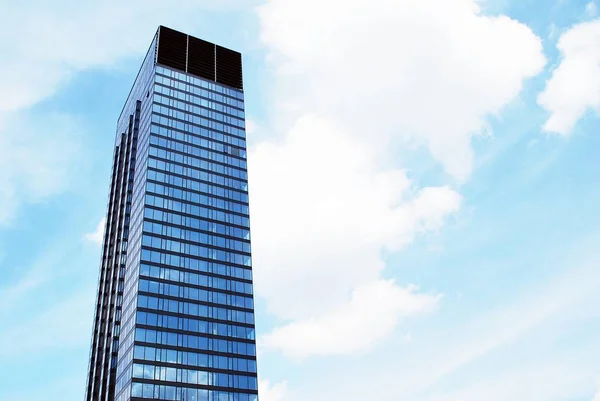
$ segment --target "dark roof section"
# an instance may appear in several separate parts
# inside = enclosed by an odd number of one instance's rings
[[[180,70],[186,71],[187,57],[187,43],[188,39],[186,34],[164,27],[160,27],[159,34],[159,46],[157,56],[157,63]]]
[[[243,84],[242,81],[242,69],[241,54],[226,48],[217,45],[215,50],[216,60],[216,81],[229,86],[237,87],[241,89]]]
[[[196,75],[211,80],[215,80],[215,45],[209,42],[193,37],[189,37],[188,52],[188,73]]]
[[[157,63],[178,70],[238,89],[243,90],[242,58],[240,53],[160,25],[158,32],[158,40]]]

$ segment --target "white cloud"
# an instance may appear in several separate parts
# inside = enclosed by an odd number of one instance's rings
[[[251,199],[256,293],[267,300],[269,311],[276,316],[293,322],[267,336],[263,344],[298,357],[327,353],[337,354],[370,347],[375,340],[385,337],[395,326],[400,316],[411,311],[416,313],[429,311],[435,299],[380,279],[385,263],[382,252],[394,252],[409,244],[418,233],[438,230],[448,215],[457,211],[461,202],[461,196],[447,187],[415,188],[403,170],[381,169],[377,159],[354,138],[347,135],[332,121],[314,116],[307,116],[299,119],[282,142],[264,141],[253,148],[249,157],[251,181]],[[324,332],[346,330],[352,313],[357,313],[354,324],[379,327],[370,333],[358,332],[347,334],[347,344],[339,343],[337,348],[326,346],[332,341],[319,335]],[[371,297],[374,290],[382,290],[382,297]],[[365,313],[367,307],[382,313]],[[306,331],[310,331],[312,338],[303,338]]]
[[[263,137],[268,133],[264,128],[261,123],[254,119],[250,117],[246,116],[245,127],[246,130],[247,146],[251,147],[260,142],[266,139]]]
[[[98,245],[102,245],[103,239],[106,220],[105,218],[102,218],[98,224],[95,231],[91,233],[88,233],[84,234],[84,239]]]
[[[437,1],[385,0],[350,0],[341,5],[336,1],[304,0],[269,0],[260,9],[263,41],[268,45],[269,57],[277,72],[280,101],[288,110],[301,111],[307,108],[334,116],[345,123],[346,132],[366,142],[377,142],[380,147],[388,147],[391,138],[408,138],[417,143],[426,145],[437,160],[441,162],[449,173],[462,180],[468,178],[473,164],[473,154],[470,144],[472,136],[487,131],[486,118],[499,112],[519,94],[524,79],[539,74],[545,63],[540,39],[526,26],[505,16],[489,17],[481,15],[476,1],[468,0]]]
[[[381,250],[395,251],[410,243],[416,233],[439,228],[445,216],[458,210],[461,197],[449,188],[443,187],[414,190],[404,171],[394,169],[379,171],[377,160],[356,141],[337,128],[332,122],[313,116],[308,116],[298,121],[283,142],[263,142],[253,149],[249,158],[251,181],[251,199],[257,292],[268,299],[270,311],[283,318],[310,317],[313,312],[338,305],[339,299],[346,299],[350,290],[359,285],[377,280],[384,266]],[[310,288],[311,298],[305,295]]]
[[[353,292],[350,302],[319,317],[298,321],[276,329],[271,333],[260,339],[259,345],[280,350],[289,357],[301,359],[314,355],[347,354],[365,349],[384,337],[393,330],[401,317],[434,310],[440,297],[416,293],[416,287],[400,288],[391,280],[379,280],[356,288]]]
[[[561,61],[546,84],[544,91],[538,96],[538,102],[551,114],[543,127],[545,131],[565,135],[569,135],[577,123],[588,110],[600,110],[600,49],[598,45],[600,41],[600,18],[593,21],[577,24],[560,36],[557,46],[561,54]]]
[[[287,386],[287,382],[280,382],[273,384],[267,380],[259,380],[259,393],[261,401],[284,401],[285,397],[288,390]]]
[[[264,135],[252,148],[249,155],[256,293],[266,299],[269,311],[286,323],[260,340],[265,345],[299,358],[317,354],[350,352],[369,348],[393,331],[408,305],[419,305],[415,312],[428,312],[438,299],[383,280],[387,255],[401,250],[419,234],[440,229],[448,217],[459,210],[462,196],[448,186],[422,187],[411,179],[393,148],[398,144],[425,145],[450,174],[461,180],[468,179],[472,166],[471,137],[486,130],[488,115],[500,112],[520,91],[523,80],[538,73],[545,63],[539,39],[524,25],[504,17],[482,17],[475,1],[379,1],[351,0],[342,7],[336,2],[288,0],[269,0],[259,10],[263,42],[276,75],[273,131],[281,134]],[[330,335],[348,329],[349,324],[376,326],[372,333],[348,333],[343,341],[333,345]],[[366,300],[363,294],[380,287],[385,289],[381,296]],[[349,322],[350,313],[360,317],[356,322]],[[362,313],[367,306],[378,313]]]

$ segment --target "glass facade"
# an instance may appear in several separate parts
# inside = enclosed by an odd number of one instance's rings
[[[257,401],[258,393],[246,159],[243,88],[219,83],[219,69],[225,69],[222,78],[236,86],[238,81],[229,64],[235,61],[235,53],[215,46],[218,64],[213,80],[190,73],[192,65],[169,64],[178,45],[169,40],[185,37],[188,47],[192,38],[160,26],[117,123],[117,134],[100,276],[86,400],[119,401],[145,399],[189,401]],[[183,47],[190,55],[193,49]]]

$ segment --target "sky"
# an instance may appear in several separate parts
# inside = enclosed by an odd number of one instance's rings
[[[84,393],[116,120],[159,23],[243,52],[244,70],[260,392],[261,401],[341,400],[426,401],[600,401],[600,214],[596,211],[600,201],[600,2],[593,0],[182,0],[0,1],[0,305],[0,401],[82,400]]]

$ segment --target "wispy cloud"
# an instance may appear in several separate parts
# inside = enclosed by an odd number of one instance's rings
[[[48,353],[60,350],[70,349],[89,345],[91,329],[94,296],[94,287],[71,295],[60,302],[52,305],[38,314],[24,321],[15,323],[0,332],[0,354],[3,358],[16,357],[20,355],[28,355],[41,352]]]
[[[313,399],[318,401],[330,399],[332,395],[349,400],[363,399],[372,389],[377,388],[382,400],[435,401],[515,400],[556,401],[589,395],[600,371],[596,361],[600,356],[600,343],[595,339],[578,344],[574,348],[556,349],[551,353],[547,353],[547,345],[534,343],[560,341],[573,330],[573,315],[581,315],[575,320],[582,324],[583,311],[591,311],[599,299],[600,279],[597,269],[600,257],[594,244],[597,236],[579,242],[584,246],[575,248],[560,261],[562,272],[548,280],[524,289],[520,296],[512,297],[509,302],[503,302],[494,309],[480,307],[474,318],[444,326],[442,330],[422,332],[407,346],[388,346],[378,356],[360,357],[360,366],[337,366],[337,371],[331,371],[326,379],[314,379],[306,389],[299,388],[288,396],[289,400]],[[328,389],[331,383],[343,380],[346,385]],[[558,341],[552,337],[561,334]],[[402,381],[390,380],[400,377]]]
[[[61,376],[50,379],[47,377],[52,375],[44,375],[44,377],[38,377],[37,382],[44,385],[36,386],[25,386],[8,390],[8,393],[3,394],[3,401],[29,401],[41,399],[45,399],[67,401],[74,401],[79,400],[84,396],[78,391],[73,390],[83,388],[82,383],[85,383],[85,371],[80,370],[78,371],[73,370],[73,372],[66,372]]]
[[[51,4],[40,0],[25,2],[13,2],[4,6],[0,18],[0,36],[12,39],[3,41],[0,54],[0,173],[0,224],[5,224],[15,219],[22,204],[35,203],[53,197],[67,189],[72,175],[78,172],[77,165],[81,127],[73,130],[73,119],[68,116],[28,112],[32,107],[52,97],[79,72],[93,69],[112,68],[121,62],[144,53],[158,25],[171,23],[180,28],[194,26],[202,17],[200,11],[207,8],[230,8],[239,6],[239,1],[225,1],[216,6],[210,1],[175,1],[167,3],[154,0],[122,3],[112,0],[83,3],[71,0],[56,1]]]
[[[590,383],[596,376],[594,364],[590,362],[590,358],[582,353],[572,352],[567,355],[563,354],[558,358],[554,355],[548,355],[532,361],[526,360],[517,365],[513,365],[507,368],[501,368],[493,375],[478,377],[463,386],[456,389],[439,392],[435,395],[419,399],[425,401],[477,401],[485,399],[487,401],[503,401],[507,400],[524,401],[559,401],[587,396],[589,393]]]
[[[35,298],[33,295],[42,287],[50,282],[59,278],[64,274],[64,261],[69,248],[64,243],[65,237],[57,238],[50,242],[48,247],[37,254],[33,262],[29,264],[19,265],[17,271],[20,275],[11,279],[6,279],[0,289],[0,312],[5,312],[15,309],[16,305],[23,304],[24,300],[28,298]]]
[[[592,18],[596,17],[598,13],[598,7],[594,1],[591,1],[587,3],[585,9],[585,13],[587,17]]]
[[[597,273],[597,267],[600,257],[596,256],[583,262],[575,261],[581,265],[566,268],[564,273],[539,287],[530,289],[528,293],[503,306],[496,310],[487,311],[478,319],[469,323],[467,337],[462,327],[455,332],[445,333],[445,342],[442,347],[432,347],[429,354],[429,361],[436,360],[441,361],[434,370],[429,370],[425,384],[431,384],[441,377],[445,376],[507,344],[517,340],[527,332],[545,323],[550,319],[560,317],[571,308],[600,289],[600,277]]]
[[[0,310],[11,308],[20,298],[34,289],[40,286],[44,282],[46,281],[47,277],[40,269],[34,269],[30,271],[22,278],[15,283],[8,284],[0,288]]]
[[[5,226],[14,221],[22,203],[38,203],[70,187],[70,178],[77,169],[75,168],[80,161],[80,147],[82,128],[75,119],[67,115],[21,112],[8,114],[0,127],[0,185],[3,189],[0,193],[0,224]],[[0,111],[0,123],[3,116]]]

